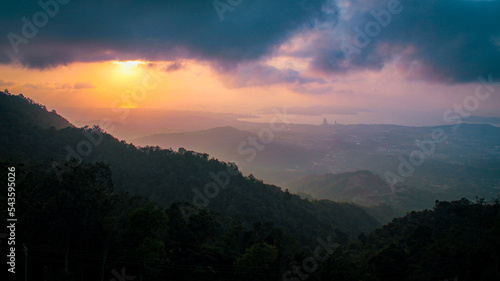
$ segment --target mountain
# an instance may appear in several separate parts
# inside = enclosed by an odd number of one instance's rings
[[[235,165],[210,158],[208,154],[189,151],[181,149],[177,152],[156,147],[138,147],[115,138],[98,127],[88,128],[67,127],[59,130],[27,126],[21,114],[18,128],[13,132],[7,127],[1,126],[3,138],[0,143],[0,155],[4,158],[26,163],[34,161],[44,163],[52,167],[57,178],[62,181],[77,167],[85,163],[97,163],[102,162],[110,166],[114,186],[118,190],[140,195],[166,208],[177,202],[191,203],[228,217],[237,217],[247,225],[251,225],[257,222],[271,221],[302,242],[306,243],[315,236],[338,229],[352,236],[372,230],[379,223],[361,208],[353,204],[302,200],[298,196],[282,191],[280,187],[266,184],[252,176],[244,177]],[[34,107],[40,106],[26,102],[23,106]],[[16,106],[16,103],[1,106]],[[19,112],[16,108],[8,112]],[[6,115],[1,111],[0,116]]]
[[[158,145],[165,148],[172,148],[176,150],[182,147],[189,150],[206,152],[213,151],[218,151],[227,157],[231,157],[233,156],[225,152],[233,147],[236,152],[238,144],[254,134],[248,132],[239,130],[230,126],[224,126],[205,130],[181,133],[168,133],[152,135],[132,140],[139,145],[144,146],[149,145],[151,146]],[[221,150],[222,148],[226,148],[226,150]]]
[[[274,132],[273,141],[257,148],[249,144],[250,138],[258,140],[259,134],[269,129],[269,124],[257,124],[252,127],[224,127],[201,131],[177,134],[160,134],[136,139],[132,141],[141,145],[158,145],[165,148],[184,146],[187,150],[203,151],[223,161],[236,161],[243,172],[254,175],[270,183],[285,186],[308,175],[336,174],[364,170],[372,172],[385,180],[386,171],[397,175],[402,158],[409,162],[409,156],[424,154],[423,163],[419,164],[412,175],[403,180],[421,186],[425,184],[432,186],[454,186],[463,173],[449,173],[453,170],[462,170],[466,167],[473,167],[485,170],[493,169],[500,165],[500,128],[483,124],[466,124],[426,127],[411,127],[391,125],[330,125],[322,126],[287,124],[285,130]],[[467,179],[467,185],[475,185],[483,179],[474,176]],[[480,189],[490,188],[495,184],[488,176]],[[436,132],[442,135],[444,141],[436,142],[431,138]],[[474,196],[491,197],[481,193]],[[447,177],[440,176],[440,172],[447,173]],[[449,169],[449,164],[455,168]],[[251,157],[254,152],[256,157]]]
[[[328,199],[339,202],[352,202],[364,206],[369,206],[381,204],[393,200],[395,196],[388,184],[378,176],[368,171],[357,171],[338,174],[312,175],[303,178],[293,182],[288,185],[291,191],[296,192],[302,192],[310,194],[315,198]]]
[[[308,196],[318,199],[326,199],[338,202],[351,202],[364,207],[370,215],[374,217],[381,223],[386,223],[390,221],[394,218],[403,216],[407,212],[413,210],[420,210],[426,208],[413,201],[422,202],[417,198],[408,196],[406,190],[398,188],[398,190],[391,188],[383,179],[369,171],[358,171],[336,174],[310,175],[291,182],[287,186],[291,191],[298,194],[305,199]],[[408,206],[407,201],[412,203]],[[420,195],[426,192],[419,192]]]
[[[387,280],[490,280],[500,280],[499,262],[500,258],[500,220],[499,203],[487,204],[483,202],[471,202],[465,199],[451,202],[443,202],[437,201],[433,209],[410,213],[403,217],[393,221],[367,235],[360,235],[357,240],[346,246],[338,248],[328,261],[322,264],[317,274],[321,280],[346,280],[350,281]]]
[[[56,129],[61,129],[70,127],[74,127],[71,123],[64,118],[58,115],[54,110],[50,112],[47,111],[45,106],[41,105],[30,99],[21,95],[12,95],[7,92],[0,92],[0,112],[2,112],[2,118],[1,125],[15,129],[15,127],[20,125],[31,126],[37,126],[41,128],[46,129],[53,127]]]
[[[499,167],[494,165],[489,166],[487,162],[480,167],[444,163],[432,160],[417,169],[415,175],[396,185],[391,188],[385,180],[369,171],[359,171],[335,174],[313,175],[306,176],[285,185],[292,192],[311,196],[316,199],[326,199],[338,202],[352,202],[365,208],[369,214],[382,223],[390,222],[393,218],[402,216],[408,212],[432,208],[436,200],[447,201],[456,200],[460,198],[467,198],[471,200],[478,198],[484,198],[491,202],[499,197],[499,184],[498,179]]]
[[[236,162],[241,169],[246,172],[255,174],[264,175],[266,172],[273,171],[277,173],[281,170],[294,169],[298,166],[308,163],[320,156],[318,152],[299,145],[293,144],[278,140],[273,141],[269,143],[263,143],[257,133],[237,129],[230,126],[225,126],[199,131],[180,133],[174,133],[158,134],[135,139],[132,142],[142,146],[150,145],[176,149],[183,147],[188,150],[199,151],[205,152],[218,159],[224,161]],[[252,145],[252,139],[256,141],[256,145]]]

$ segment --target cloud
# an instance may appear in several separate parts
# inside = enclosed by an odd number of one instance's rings
[[[73,89],[77,90],[82,89],[90,89],[95,88],[95,86],[88,82],[78,82],[73,84],[67,83],[62,84],[60,83],[54,83],[56,84],[45,82],[43,82],[38,83],[26,83],[22,86],[28,88],[35,90],[47,90],[51,91],[58,90],[69,90]]]
[[[32,83],[25,83],[23,86],[23,87],[35,90],[53,90],[58,89],[47,82],[41,83],[42,82],[34,84]]]
[[[423,1],[407,0],[253,0],[231,1],[234,7],[224,12],[222,22],[212,0],[143,0],[110,0],[72,1],[59,7],[57,13],[49,17],[45,25],[36,26],[29,39],[22,33],[31,30],[24,25],[23,16],[32,24],[34,15],[43,10],[34,0],[2,1],[0,34],[15,34],[24,41],[17,41],[19,52],[15,53],[11,43],[6,35],[0,42],[0,64],[19,64],[27,68],[42,69],[78,62],[91,62],[109,60],[130,60],[169,61],[174,62],[164,70],[173,71],[183,68],[182,60],[195,60],[208,62],[217,70],[223,73],[252,71],[249,81],[242,76],[231,81],[234,88],[249,85],[265,85],[277,83],[278,79],[261,77],[265,81],[257,82],[258,75],[267,73],[286,82],[301,80],[303,77],[285,69],[278,69],[281,74],[260,62],[287,53],[280,49],[294,38],[315,35],[304,46],[286,54],[309,61],[309,69],[323,75],[341,75],[368,70],[379,71],[389,64],[394,64],[407,78],[448,83],[466,83],[474,81],[481,75],[500,76],[500,1],[432,0]],[[387,9],[389,3],[398,3],[404,8],[401,13],[391,15],[390,21],[374,36],[368,36],[369,43],[346,58],[346,45],[356,46],[357,27],[365,33],[369,24],[378,23],[373,14]],[[255,70],[244,70],[252,64],[262,64],[262,66],[251,66]],[[304,79],[298,83],[309,83]],[[52,0],[41,0],[46,3]]]
[[[435,0],[423,1],[401,0],[402,12],[391,16],[389,24],[381,28],[379,34],[373,37],[368,36],[370,43],[347,59],[345,55],[347,44],[354,46],[358,35],[354,28],[358,28],[366,33],[367,23],[376,21],[373,14],[387,9],[386,4],[390,1],[353,1],[349,8],[350,18],[341,24],[336,38],[323,39],[324,44],[318,40],[309,50],[314,58],[311,64],[311,68],[328,73],[344,73],[363,70],[380,70],[387,64],[395,64],[411,78],[452,83],[465,83],[476,81],[478,76],[492,74],[497,77],[500,75],[500,8],[500,1],[439,1]]]
[[[56,85],[57,87],[55,88],[60,89],[72,89],[72,88],[71,84],[67,83],[65,83],[61,85],[58,82]]]
[[[335,106],[311,106],[309,107],[291,107],[286,110],[287,114],[308,116],[329,115],[356,115],[360,112],[371,112],[370,110],[362,108],[355,108]],[[274,114],[274,108],[263,108],[257,113],[264,114]]]
[[[14,82],[2,81],[4,80],[0,79],[0,87],[7,86],[11,86],[15,84]]]
[[[43,11],[36,1],[20,0],[2,3],[0,34],[12,33],[25,39],[14,41],[20,52],[15,53],[11,43],[8,39],[0,41],[0,63],[9,63],[16,62],[28,68],[44,69],[79,61],[80,62],[118,59],[122,60],[141,59],[153,61],[160,60],[176,60],[180,58],[196,59],[209,61],[225,69],[232,68],[240,62],[254,60],[271,53],[274,48],[287,40],[293,33],[311,28],[315,23],[330,20],[321,9],[321,5],[328,0],[307,0],[307,10],[302,1],[278,0],[274,1],[256,0],[245,0],[224,13],[224,20],[221,21],[212,1],[202,0],[172,0],[168,1],[150,0],[143,1],[135,0],[124,1],[120,0],[72,1],[64,5],[60,5],[53,17],[49,16],[46,24],[33,27],[37,30],[23,35],[23,16],[32,24],[34,15],[38,12]]]
[[[226,86],[234,88],[262,86],[268,86],[278,84],[300,84],[298,85],[314,83],[325,84],[324,80],[320,78],[310,77],[305,77],[299,72],[291,68],[279,69],[273,66],[257,63],[247,63],[245,64],[241,64],[235,69],[224,73],[224,81]]]
[[[292,85],[289,85],[287,88],[292,91],[300,94],[317,95],[326,95],[324,94],[333,95],[339,95],[344,96],[348,95],[352,95],[355,93],[351,90],[342,90],[334,89],[334,87],[332,86],[326,85],[304,84],[300,84],[296,83]]]
[[[165,72],[174,72],[185,68],[186,66],[181,62],[175,61],[177,62],[173,62],[166,66],[164,69]]]
[[[8,64],[12,62],[12,60],[10,56],[6,53],[0,51],[0,64]]]
[[[75,89],[90,89],[95,88],[95,86],[88,82],[77,82],[79,83],[75,83],[73,87]]]

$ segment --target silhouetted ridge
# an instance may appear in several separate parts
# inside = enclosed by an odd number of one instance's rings
[[[45,106],[37,103],[31,99],[23,96],[22,94],[16,95],[12,95],[6,91],[4,92],[0,92],[0,114],[2,121],[0,125],[4,126],[8,128],[11,126],[37,126],[45,129],[53,127],[56,129],[61,129],[69,127],[75,127],[69,121],[59,115],[54,111],[48,112]]]
[[[47,130],[39,128],[26,127],[0,139],[0,156],[29,161],[49,162],[64,181],[71,173],[75,164],[65,163],[69,159],[75,159],[84,163],[94,163],[103,162],[110,165],[114,185],[119,190],[137,194],[155,202],[164,207],[169,207],[176,202],[197,203],[226,217],[237,217],[246,225],[261,222],[270,221],[283,228],[288,233],[305,243],[313,236],[333,232],[336,228],[352,236],[362,232],[367,232],[378,226],[377,221],[366,213],[363,209],[352,204],[331,202],[327,204],[307,201],[283,191],[279,187],[266,184],[252,176],[246,177],[238,171],[228,179],[228,186],[218,187],[217,195],[207,195],[206,185],[217,183],[213,176],[225,172],[236,165],[209,158],[208,154],[181,149],[177,151],[155,147],[138,147],[120,140],[104,132],[98,127],[75,128],[71,127],[60,130]],[[81,154],[83,143],[92,144],[88,153]],[[13,119],[25,117],[17,111],[11,110]],[[29,111],[39,105],[26,103]],[[224,127],[215,130],[234,131],[232,127]]]

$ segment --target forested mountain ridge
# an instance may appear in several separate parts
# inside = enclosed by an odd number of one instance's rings
[[[45,106],[37,103],[31,99],[24,96],[22,94],[18,95],[11,95],[7,90],[4,92],[0,92],[0,111],[2,115],[2,125],[9,126],[14,130],[16,126],[22,125],[31,126],[37,126],[46,129],[53,127],[56,129],[61,129],[69,127],[75,127],[69,121],[59,115],[54,111],[48,112]]]
[[[381,177],[369,171],[358,171],[335,174],[311,175],[301,178],[286,185],[293,193],[297,192],[303,196],[311,195],[314,199],[326,199],[338,202],[352,202],[365,208],[369,214],[375,217],[382,223],[390,222],[394,217],[399,217],[410,211],[416,211],[431,208],[436,200],[445,201],[451,201],[466,198],[470,200],[477,198],[485,198],[488,202],[492,202],[499,196],[498,189],[498,179],[499,167],[492,163],[485,160],[481,167],[445,163],[431,160],[417,169],[414,176],[401,183],[397,184],[391,188]]]
[[[339,280],[343,281],[428,280],[436,281],[451,280],[499,280],[500,224],[499,203],[487,204],[481,201],[473,203],[465,199],[453,202],[437,202],[434,209],[411,213],[367,234],[362,233],[351,243],[347,243],[347,237],[339,232],[317,237],[323,252],[313,252],[313,248],[304,247],[272,223],[257,223],[248,228],[235,219],[222,217],[204,209],[190,217],[191,223],[185,224],[178,202],[166,210],[139,197],[114,191],[110,167],[101,163],[80,165],[67,175],[64,182],[58,181],[52,169],[38,164],[16,165],[18,209],[17,241],[26,246],[30,254],[28,271],[31,276],[41,276],[47,280],[107,280],[118,272],[134,278],[149,280],[295,280],[301,276],[313,281]],[[0,177],[7,178],[7,168],[15,163],[0,161]],[[7,251],[7,243],[2,243],[0,249]],[[24,264],[23,256],[19,255],[18,264]],[[0,201],[7,202],[4,194],[0,194]],[[1,219],[6,219],[6,213],[2,212]]]
[[[295,237],[302,243],[314,242],[315,236],[332,233],[336,228],[352,237],[361,232],[367,232],[379,225],[377,221],[366,213],[363,209],[353,204],[318,201],[309,202],[282,190],[276,186],[266,184],[252,176],[246,177],[239,172],[234,164],[221,162],[210,158],[208,154],[189,151],[181,149],[177,152],[156,147],[137,147],[115,138],[98,127],[90,128],[78,128],[70,127],[58,130],[29,126],[21,122],[17,129],[13,131],[7,124],[0,124],[0,129],[4,137],[0,144],[0,154],[3,159],[13,159],[20,162],[36,161],[52,167],[57,177],[64,181],[74,168],[84,163],[93,163],[102,162],[110,166],[114,186],[118,190],[140,195],[166,208],[177,202],[186,202],[198,204],[222,215],[237,218],[250,227],[253,223],[270,221],[283,228],[289,234]],[[22,106],[37,106],[27,101]],[[231,176],[228,171],[234,170]]]
[[[273,137],[273,141],[265,144],[265,149],[254,154],[252,147],[249,143],[250,138],[261,140],[258,133],[242,130],[229,126],[213,128],[206,130],[191,132],[158,134],[137,138],[131,141],[142,146],[157,146],[176,149],[182,147],[189,150],[205,152],[221,160],[228,161],[238,161],[240,169],[248,173],[256,174],[265,171],[293,169],[305,163],[310,163],[314,158],[321,157],[321,153],[315,150],[305,148],[299,145],[284,142]]]
[[[417,212],[412,212],[401,218],[395,219],[391,222],[367,235],[360,235],[357,240],[347,246],[338,248],[335,254],[330,257],[322,266],[319,280],[350,280],[354,281],[375,280],[393,281],[400,280],[416,281],[425,280],[485,280],[500,280],[500,221],[499,202],[486,204],[482,199],[472,203],[466,199],[451,202],[436,202],[434,209]]]

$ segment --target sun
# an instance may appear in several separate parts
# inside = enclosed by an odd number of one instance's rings
[[[145,65],[146,63],[142,61],[113,61],[113,63],[116,67],[115,69],[115,73],[118,77],[123,78],[129,78],[136,75],[140,74],[142,70],[141,65]]]

